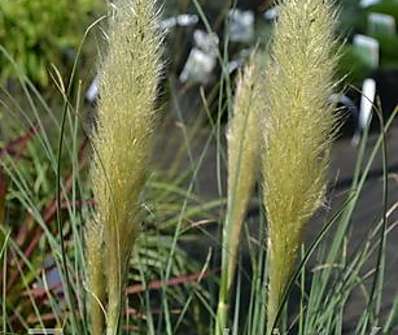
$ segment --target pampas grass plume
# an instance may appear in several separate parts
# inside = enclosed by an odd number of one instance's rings
[[[241,231],[245,215],[257,176],[260,148],[260,136],[258,124],[260,110],[263,102],[261,88],[262,84],[259,57],[253,55],[245,68],[244,73],[239,75],[234,105],[234,112],[229,124],[229,128],[227,136],[228,152],[228,201],[226,219],[223,230],[222,269],[220,291],[220,296],[217,314],[216,334],[222,334],[225,326],[228,313],[228,301],[235,273],[237,262]]]
[[[260,77],[259,65],[254,56],[246,67],[243,75],[239,76],[235,100],[233,117],[230,122],[227,139],[228,145],[228,209],[227,230],[226,234],[228,237],[228,290],[230,290],[233,279],[236,266],[239,243],[242,225],[248,205],[255,183],[258,169],[260,146],[260,130],[258,126],[259,115],[262,108],[264,108],[262,96],[261,85],[264,84]]]
[[[263,161],[264,195],[269,231],[269,253],[268,331],[270,334],[286,287],[292,273],[302,240],[303,231],[308,220],[322,204],[326,188],[330,146],[334,134],[336,119],[333,106],[327,102],[335,87],[334,75],[337,61],[337,50],[334,30],[336,23],[336,12],[333,8],[333,2],[328,0],[287,0],[282,2],[279,20],[276,25],[271,54],[271,62],[267,70],[267,96],[265,128],[265,147]]]
[[[107,334],[116,334],[120,315],[122,296],[129,258],[140,228],[140,197],[145,181],[152,144],[152,139],[156,121],[155,101],[161,69],[161,49],[162,35],[158,30],[158,18],[155,0],[119,0],[112,3],[108,37],[108,49],[100,71],[100,98],[98,106],[98,115],[97,130],[93,138],[94,154],[94,162],[92,168],[92,181],[97,210],[96,223],[103,226],[104,246],[104,267],[107,285]]]

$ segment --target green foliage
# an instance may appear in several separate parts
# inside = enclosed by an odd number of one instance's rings
[[[374,12],[381,13],[394,16],[397,21],[398,19],[398,1],[394,0],[384,0],[368,8],[368,12]]]
[[[22,70],[33,81],[43,86],[48,85],[48,66],[53,62],[58,68],[65,64],[65,51],[70,48],[77,48],[86,28],[91,20],[92,12],[100,7],[99,0],[78,0],[74,1],[64,0],[1,0],[0,5],[0,44],[10,53]],[[15,70],[4,57],[0,55],[0,80],[4,81],[15,76]]]
[[[369,33],[368,28],[368,15],[371,13],[380,13],[393,16],[398,22],[398,1],[394,0],[388,0],[382,1],[377,4],[365,8],[361,8],[358,1],[342,0],[341,3],[342,10],[339,17],[340,21],[339,30],[343,36],[350,35],[357,33],[368,35],[378,40],[380,47],[380,68],[398,68],[398,59],[398,39],[397,35],[393,36],[389,36],[385,34],[377,33]],[[345,48],[339,64],[339,73],[346,76],[346,81],[353,83],[359,82],[368,76],[373,70],[366,65],[363,54],[348,44]]]
[[[359,82],[370,74],[372,70],[367,64],[366,60],[360,50],[350,45],[345,45],[342,49],[342,54],[339,60],[339,64],[338,71],[339,77],[345,77],[348,82],[354,83]]]
[[[375,34],[372,34],[372,37],[376,38],[379,42],[380,43],[381,55],[381,66],[384,67],[392,67],[397,68],[398,66],[397,52],[398,48],[398,37],[396,36],[387,36],[384,34],[379,33]]]

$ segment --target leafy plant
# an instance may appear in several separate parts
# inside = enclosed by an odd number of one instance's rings
[[[34,82],[46,87],[49,79],[48,68],[52,63],[61,68],[72,60],[68,54],[78,47],[85,30],[92,19],[94,11],[102,9],[99,0],[79,0],[75,1],[63,0],[1,0],[0,5],[0,44],[8,51],[20,68]],[[15,70],[2,54],[0,58],[0,78],[2,82],[11,78],[16,78]]]

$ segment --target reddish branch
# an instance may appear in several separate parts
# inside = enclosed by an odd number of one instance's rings
[[[4,148],[0,149],[0,158],[5,157],[3,156],[9,155],[18,158],[22,157],[22,154],[30,140],[38,133],[38,128],[34,126],[33,126],[25,133],[24,134],[9,142],[8,142]]]
[[[195,282],[195,281],[199,281],[203,278],[208,277],[211,273],[211,271],[207,271],[203,273],[197,273],[175,277],[165,281],[156,280],[151,282],[145,286],[141,284],[134,285],[127,288],[126,293],[129,294],[137,294],[143,292],[147,289],[158,289],[169,286],[171,287]]]
[[[24,225],[22,225],[16,235],[16,240],[18,244],[24,251],[24,255],[27,259],[32,255],[40,240],[43,234],[43,230],[41,228],[34,224],[34,218],[29,214]],[[36,129],[28,131],[28,133],[15,140],[11,141],[0,153],[0,154],[6,154],[17,146],[19,146],[18,158],[28,142],[37,131]],[[43,220],[48,227],[54,219],[57,213],[56,196],[55,194],[43,211]],[[78,157],[79,161],[79,169],[83,168],[87,161],[84,155],[84,151],[88,143],[88,139],[85,139],[80,148]],[[18,279],[18,272],[13,271],[10,275],[7,285],[7,290],[10,290]],[[73,186],[73,174],[71,173],[67,179],[65,185],[65,193],[68,194],[71,190]],[[62,199],[63,203],[62,208],[68,208],[68,203],[63,194],[62,195]],[[29,235],[30,239],[28,244],[25,249],[22,247],[25,243]],[[79,202],[82,204],[85,202]]]
[[[138,284],[131,286],[126,289],[126,294],[138,294],[144,292],[145,290],[152,289],[157,290],[163,287],[174,287],[180,285],[185,285],[194,283],[198,283],[204,278],[208,277],[216,271],[212,271],[198,272],[196,273],[178,276],[165,281],[157,280],[153,281],[146,285]],[[46,289],[42,288],[34,288],[29,290],[29,292],[24,292],[23,295],[33,297],[36,301],[42,303],[46,301],[48,297],[48,293]],[[142,314],[136,309],[129,308],[125,311],[128,315],[132,315],[136,317],[142,316]],[[55,315],[49,313],[45,315],[45,321],[55,320]],[[51,290],[58,290],[62,285],[62,283],[58,283],[47,289]],[[37,319],[32,315],[27,321],[34,323]],[[159,310],[152,310],[153,315],[162,312]],[[172,313],[178,313],[180,310],[173,310]]]

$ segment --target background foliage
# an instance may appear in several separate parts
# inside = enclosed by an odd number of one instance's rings
[[[48,66],[52,63],[61,68],[75,57],[73,50],[77,48],[88,25],[93,20],[94,12],[103,6],[99,0],[45,0],[1,0],[0,5],[0,43],[10,54],[31,80],[43,86],[48,85]],[[0,56],[0,78],[3,82],[7,79],[15,76],[15,71],[4,56]]]

